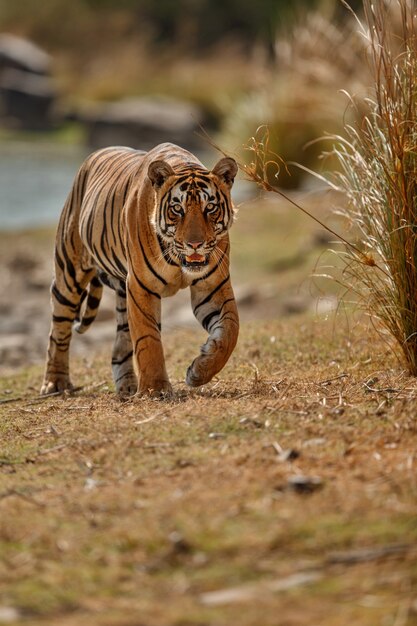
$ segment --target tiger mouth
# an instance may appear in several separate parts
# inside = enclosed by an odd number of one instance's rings
[[[182,266],[193,269],[198,269],[207,265],[208,265],[208,255],[201,255],[197,253],[193,253],[192,255],[186,255],[182,257]]]

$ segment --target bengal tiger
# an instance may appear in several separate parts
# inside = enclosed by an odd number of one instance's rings
[[[223,157],[209,172],[191,152],[173,144],[163,143],[147,152],[121,147],[106,148],[89,155],[79,170],[60,217],[55,244],[55,271],[51,289],[52,318],[45,375],[41,390],[43,395],[72,388],[69,373],[69,349],[73,326],[78,333],[85,332],[96,317],[104,284],[115,290],[117,327],[111,362],[116,391],[121,395],[144,394],[169,395],[173,392],[166,369],[161,338],[161,298],[175,294],[180,289],[190,287],[193,314],[209,334],[199,354],[187,369],[186,383],[193,387],[206,384],[225,366],[237,342],[239,327],[238,313],[229,275],[229,230],[236,216],[230,193],[238,167],[233,158]]]

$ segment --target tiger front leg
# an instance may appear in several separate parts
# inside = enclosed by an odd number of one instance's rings
[[[198,283],[191,287],[191,297],[194,315],[209,334],[207,341],[201,348],[200,354],[187,369],[186,382],[189,386],[196,387],[207,383],[224,367],[233,351],[237,342],[239,329],[239,321],[237,308],[229,277],[216,285],[211,284],[209,289],[203,284]]]
[[[172,387],[168,378],[161,340],[161,299],[159,295],[147,288],[137,280],[128,278],[127,285],[127,306],[129,325],[133,349],[133,357],[136,363],[139,381],[138,390],[138,395],[165,396],[172,396]]]

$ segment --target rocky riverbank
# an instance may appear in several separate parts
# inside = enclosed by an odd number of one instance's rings
[[[311,273],[321,252],[328,244],[325,231],[311,231],[311,221],[301,221],[291,208],[261,201],[241,207],[242,215],[232,230],[232,279],[242,321],[253,319],[270,319],[307,312],[327,311],[335,306],[335,296],[317,290],[307,278]],[[26,231],[0,232],[0,368],[0,375],[27,365],[44,362],[51,315],[49,293],[53,270],[54,228]],[[100,349],[109,350],[115,334],[114,303],[113,293],[106,288],[96,321],[85,335],[73,334],[72,353],[88,359]],[[192,315],[188,289],[171,298],[163,300],[162,332],[168,333],[182,327],[191,327],[201,334],[202,341],[205,335]],[[285,246],[279,249],[276,242],[283,241],[285,232]],[[315,201],[321,205],[323,199],[319,194]]]
[[[0,233],[0,291],[2,295],[0,303],[0,374],[27,365],[42,362],[45,356],[50,320],[50,305],[49,292],[53,270],[53,246],[54,234],[53,230],[39,230],[9,233]],[[74,354],[88,356],[93,348],[105,346],[113,341],[115,329],[113,294],[110,290],[105,289],[96,322],[85,336],[78,336],[75,332],[72,348]],[[188,293],[183,292],[174,299],[167,300],[164,310],[167,330],[180,326],[194,323],[189,305],[187,308]]]

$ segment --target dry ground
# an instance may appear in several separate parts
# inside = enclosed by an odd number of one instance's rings
[[[293,209],[265,203],[244,206],[233,234],[234,271],[243,321],[239,343],[229,365],[213,383],[198,391],[187,389],[183,383],[185,370],[204,338],[204,332],[188,328],[178,317],[164,338],[168,367],[177,395],[173,402],[134,399],[123,404],[112,394],[108,339],[101,330],[108,323],[102,318],[80,344],[89,348],[74,352],[72,381],[83,388],[73,395],[38,399],[48,314],[47,293],[50,271],[51,233],[0,235],[0,289],[9,296],[0,305],[0,352],[3,344],[0,387],[0,623],[94,626],[408,626],[417,624],[417,581],[416,380],[407,376],[382,339],[349,316],[315,313],[317,293],[306,278],[313,269],[324,239]],[[19,340],[17,356],[9,350]]]
[[[186,330],[166,338],[167,356],[178,397],[172,402],[133,399],[123,404],[112,394],[107,356],[75,361],[74,381],[86,387],[72,396],[39,400],[36,395],[42,372],[38,366],[1,380],[1,399],[22,398],[1,405],[0,492],[0,603],[16,621],[43,624],[178,626],[229,625],[360,625],[403,626],[417,623],[416,420],[417,382],[404,374],[383,343],[372,335],[303,316],[280,322],[245,324],[236,353],[221,378],[199,391],[190,391],[180,382],[191,355],[197,350],[201,338]]]

